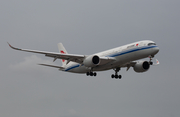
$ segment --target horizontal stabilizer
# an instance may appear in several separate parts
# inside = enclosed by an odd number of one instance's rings
[[[40,65],[51,67],[58,68],[62,70],[65,68],[63,67],[53,65],[45,64],[37,64]]]

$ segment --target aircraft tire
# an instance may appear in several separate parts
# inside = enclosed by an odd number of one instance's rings
[[[113,73],[111,76],[111,78],[114,78],[115,77]]]
[[[98,74],[95,72],[92,74],[95,76]]]
[[[93,76],[94,75],[93,72],[90,72],[90,76]]]
[[[153,62],[149,62],[150,65],[153,65]]]
[[[88,72],[85,74],[88,76],[91,74]]]
[[[120,77],[117,75],[115,75],[115,78],[118,79]]]

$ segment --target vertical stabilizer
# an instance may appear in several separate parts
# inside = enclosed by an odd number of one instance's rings
[[[62,43],[58,43],[58,48],[60,53],[63,54],[68,54]],[[65,66],[67,62],[67,60],[62,59],[62,65]]]

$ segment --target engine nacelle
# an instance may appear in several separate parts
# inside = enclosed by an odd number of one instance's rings
[[[83,64],[87,67],[94,67],[98,65],[99,65],[100,61],[100,58],[96,55],[91,55],[89,56],[88,56],[84,59]]]
[[[147,72],[145,71],[149,70],[150,67],[149,62],[145,61],[141,61],[137,63],[136,63],[133,68],[134,68],[135,73],[136,72],[140,72],[138,73],[143,72]]]

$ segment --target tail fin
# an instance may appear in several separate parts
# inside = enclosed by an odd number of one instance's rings
[[[58,48],[60,53],[63,54],[68,54],[62,43],[58,43]],[[67,60],[62,59],[62,65],[65,66],[67,62]]]

